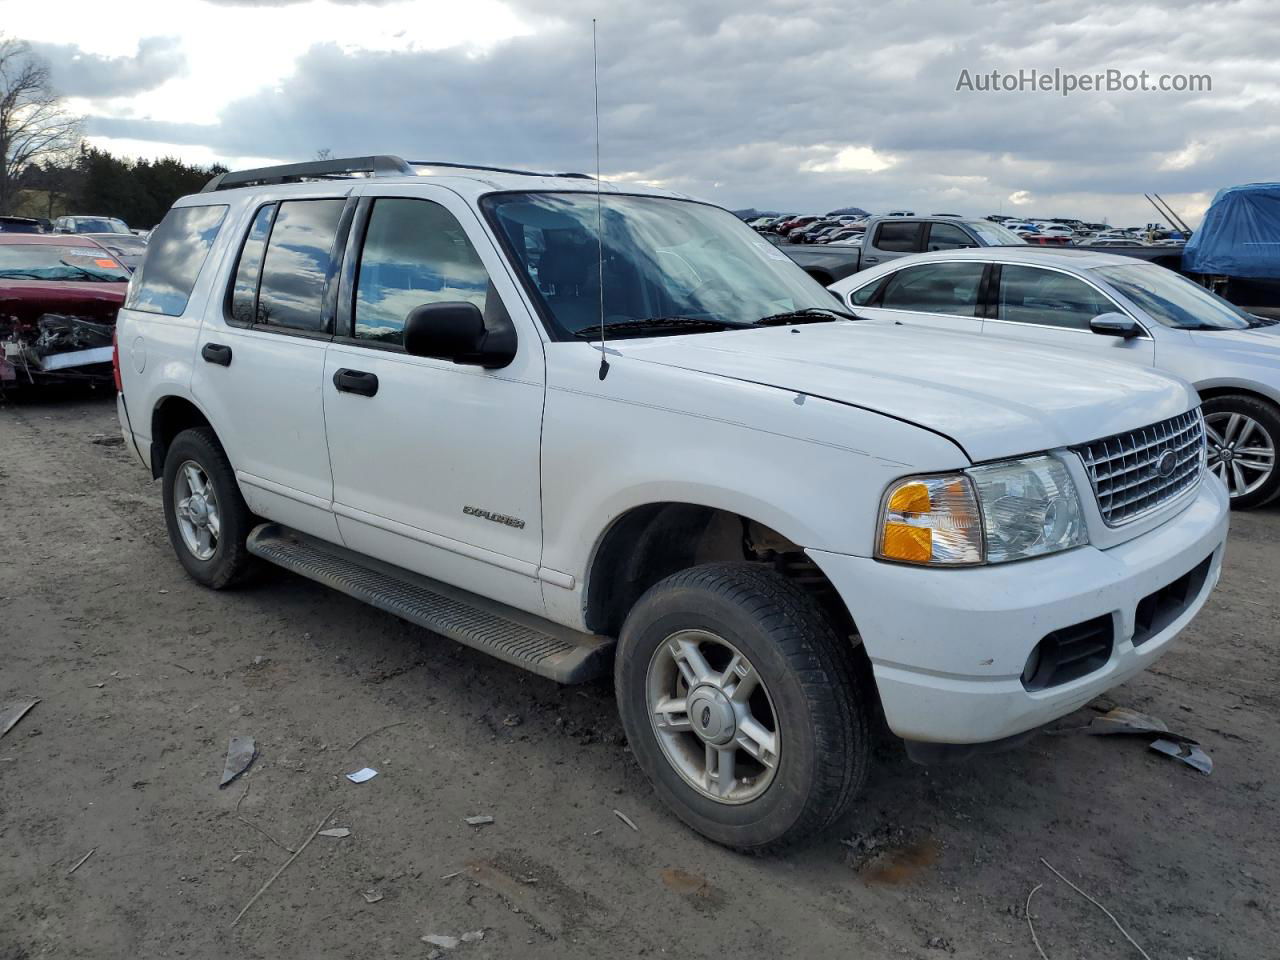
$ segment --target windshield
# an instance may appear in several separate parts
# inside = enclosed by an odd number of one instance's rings
[[[526,193],[492,195],[482,203],[535,292],[555,333],[567,339],[601,324],[600,277],[603,273],[603,320],[610,325],[672,316],[710,322],[699,329],[748,326],[765,317],[798,310],[837,308],[830,294],[783,253],[724,210],[701,203],[656,197],[603,195],[599,214],[603,227],[603,265],[599,261],[597,238],[597,196],[592,193]],[[615,335],[655,335],[653,325]]]
[[[66,245],[22,243],[0,245],[0,280],[15,279],[50,281],[83,281],[128,282],[130,274],[103,249]]]
[[[101,233],[130,234],[129,227],[122,221],[115,218],[91,217],[77,217],[72,219],[73,228],[75,233]]]
[[[1005,245],[1024,245],[1025,241],[1011,230],[1002,225],[987,221],[965,221],[965,225],[978,236],[984,245],[992,246]]]
[[[1154,264],[1096,267],[1093,271],[1162,324],[1173,328],[1193,330],[1221,330],[1242,329],[1259,325],[1250,315],[1187,278]]]

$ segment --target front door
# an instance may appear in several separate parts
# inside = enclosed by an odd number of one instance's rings
[[[472,210],[449,191],[428,185],[377,188],[365,186],[351,234],[338,309],[338,334],[327,348],[323,385],[325,420],[334,481],[334,511],[345,543],[353,549],[538,614],[543,608],[537,575],[542,543],[539,455],[545,380],[541,342],[507,272]],[[512,364],[497,370],[406,354],[401,343],[405,318],[412,309],[425,303],[468,301],[480,307],[487,324],[516,323],[518,354]]]

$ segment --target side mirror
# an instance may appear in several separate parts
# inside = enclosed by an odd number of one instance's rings
[[[489,368],[506,366],[515,356],[515,337],[489,331],[480,309],[468,301],[424,303],[410,311],[405,322],[403,340],[405,351],[412,355],[449,360],[456,363],[479,365]]]
[[[1142,332],[1141,328],[1133,318],[1117,312],[1109,312],[1094,317],[1090,322],[1090,328],[1094,334],[1130,339],[1140,336]]]

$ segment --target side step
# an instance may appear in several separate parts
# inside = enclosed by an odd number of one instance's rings
[[[537,674],[564,684],[582,683],[609,672],[615,645],[613,638],[578,632],[497,602],[433,580],[274,523],[265,523],[252,530],[246,548],[254,555],[330,587],[415,624]]]

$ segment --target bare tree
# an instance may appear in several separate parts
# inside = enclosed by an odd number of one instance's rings
[[[74,148],[79,139],[80,119],[68,113],[61,98],[51,89],[48,65],[34,55],[25,41],[0,35],[0,214],[7,213],[17,198],[17,180],[29,164],[57,159]]]

